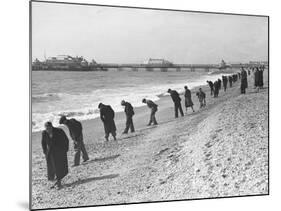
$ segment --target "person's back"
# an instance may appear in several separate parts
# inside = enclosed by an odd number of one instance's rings
[[[131,116],[135,115],[134,114],[134,110],[133,107],[129,102],[125,102],[125,111],[126,115]]]
[[[158,109],[157,110],[158,105],[153,102],[152,100],[145,99],[144,98],[142,102],[147,104],[147,105],[151,110],[149,123],[146,125],[149,126],[153,123],[155,125],[157,125],[158,124],[156,120],[155,113],[156,113]]]
[[[72,119],[67,120],[66,124],[69,130],[70,135],[72,139],[75,139],[79,137],[82,133],[82,124],[78,121],[76,119],[72,118]]]
[[[214,86],[212,81],[207,81],[208,84],[211,89],[214,87],[212,86]]]
[[[150,108],[157,108],[157,104],[156,104],[151,100],[146,100],[147,106]]]
[[[170,94],[173,101],[176,103],[180,101],[181,101],[181,99],[177,91],[175,90],[171,90]]]
[[[114,112],[110,105],[105,105],[101,108],[100,112],[102,116],[104,119],[105,120],[110,120],[114,119]]]
[[[218,88],[221,89],[221,79],[218,79]]]

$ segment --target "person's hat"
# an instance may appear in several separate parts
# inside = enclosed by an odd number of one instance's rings
[[[46,127],[50,127],[48,126],[52,127],[52,123],[49,121],[47,121],[44,125]]]
[[[67,120],[66,116],[62,115],[59,121],[59,124],[63,124],[65,120]]]
[[[125,105],[125,100],[122,100],[121,103],[121,105]]]
[[[185,89],[187,89],[187,86],[184,86]]]

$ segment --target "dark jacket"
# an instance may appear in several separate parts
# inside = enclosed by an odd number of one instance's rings
[[[131,117],[132,116],[134,115],[134,111],[133,107],[129,102],[125,102],[125,107],[124,111],[126,115]]]
[[[82,133],[82,124],[78,121],[76,119],[72,118],[72,119],[66,121],[66,126],[68,127],[70,135],[73,140],[77,140],[81,137]]]
[[[247,76],[247,72],[244,70],[242,70],[241,73],[241,89],[249,88],[248,87]]]
[[[67,153],[69,149],[69,141],[65,133],[62,129],[53,127],[53,137],[51,138],[45,130],[42,133],[42,138],[41,142],[43,151],[46,156],[47,162],[49,164],[54,165],[53,168],[58,179],[61,179],[68,174],[68,168]]]
[[[105,133],[115,132],[116,130],[116,126],[114,121],[114,117],[115,115],[114,110],[111,108],[112,107],[108,105],[104,105],[100,110],[100,117],[104,124]]]
[[[104,105],[100,110],[100,117],[103,122],[109,121],[113,120],[115,115],[114,111],[111,107],[110,105]]]
[[[214,85],[212,81],[207,81],[208,84],[211,89],[213,89]]]
[[[153,102],[154,101],[148,100],[146,102],[148,107],[152,109],[157,109],[158,105]]]
[[[175,90],[171,90],[170,94],[172,99],[174,103],[178,103],[182,100],[181,99],[177,91]]]
[[[221,81],[222,83],[221,79],[216,80],[218,81],[218,88],[221,89]]]

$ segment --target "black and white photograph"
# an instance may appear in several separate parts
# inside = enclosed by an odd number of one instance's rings
[[[179,10],[156,8],[59,2],[30,1],[30,120],[30,208],[34,210],[159,202],[269,195],[269,16],[262,14],[242,14]]]

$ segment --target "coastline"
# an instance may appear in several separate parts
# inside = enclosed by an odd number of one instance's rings
[[[46,179],[46,171],[40,143],[41,132],[32,133],[32,176],[33,195],[32,204],[33,208],[95,205],[183,199],[264,194],[268,194],[268,162],[267,158],[268,130],[268,75],[266,70],[264,74],[265,88],[258,93],[253,90],[253,72],[248,79],[249,88],[246,95],[240,95],[240,81],[236,82],[233,87],[225,92],[221,90],[218,98],[210,97],[210,91],[207,85],[201,86],[206,94],[207,107],[199,110],[198,100],[195,94],[199,87],[192,89],[192,98],[195,110],[193,114],[190,109],[185,117],[174,118],[174,112],[173,103],[170,96],[162,96],[156,103],[160,106],[156,116],[159,126],[146,127],[149,117],[149,109],[145,106],[136,108],[134,119],[136,134],[120,135],[125,126],[125,114],[121,112],[116,113],[115,121],[117,128],[117,143],[111,140],[105,144],[103,136],[103,125],[99,118],[82,121],[83,126],[85,143],[91,160],[83,165],[76,168],[70,168],[70,173],[64,180],[65,187],[59,191],[47,191],[49,184]],[[68,154],[69,166],[73,161],[73,144],[70,139],[70,150]],[[184,108],[184,98],[181,94],[183,110]],[[65,133],[69,134],[64,126]]]
[[[101,90],[97,87],[93,87],[95,91],[85,90],[85,87],[79,87],[79,90],[87,91],[82,94],[71,94],[71,87],[65,93],[61,90],[57,92],[50,92],[46,90],[44,94],[38,93],[41,88],[35,88],[37,94],[32,94],[32,101],[34,100],[32,119],[32,133],[44,130],[44,123],[50,119],[55,127],[61,127],[58,123],[60,114],[64,114],[70,118],[75,118],[80,121],[90,120],[92,119],[99,118],[99,111],[97,107],[99,102],[102,102],[106,104],[110,104],[116,113],[124,111],[120,103],[122,99],[128,100],[135,108],[146,106],[140,101],[145,97],[154,101],[158,102],[161,97],[169,95],[166,91],[170,88],[174,89],[180,92],[184,92],[183,86],[188,85],[191,90],[200,86],[206,85],[206,80],[214,81],[222,76],[224,72],[217,72],[213,75],[210,71],[209,74],[199,72],[194,75],[189,75],[193,73],[183,71],[178,77],[181,77],[174,80],[169,78],[169,74],[174,74],[172,73],[163,74],[160,72],[155,72],[156,76],[162,75],[162,80],[167,81],[154,85],[153,83],[143,84],[147,77],[152,78],[151,72],[145,73],[142,85],[139,84],[131,88],[121,86],[121,89],[110,89],[107,91],[103,91],[102,87],[105,85],[100,84]],[[128,74],[132,77],[141,77],[128,72],[123,72],[123,77]],[[90,86],[89,81],[93,81],[96,79],[92,78],[84,82]],[[54,89],[58,89],[58,84],[54,82]],[[74,75],[68,75],[65,77],[76,77]],[[58,79],[62,77],[62,75],[57,75]],[[233,69],[232,72],[236,72],[239,70]],[[97,79],[102,76],[96,75]],[[78,88],[76,84],[74,90]],[[118,71],[113,72],[116,75]],[[88,77],[93,77],[93,75],[89,75]],[[39,85],[36,82],[35,87]],[[231,74],[229,71],[226,75]],[[49,99],[51,102],[47,103]],[[83,75],[84,78],[87,74]],[[39,74],[36,80],[38,80]]]

